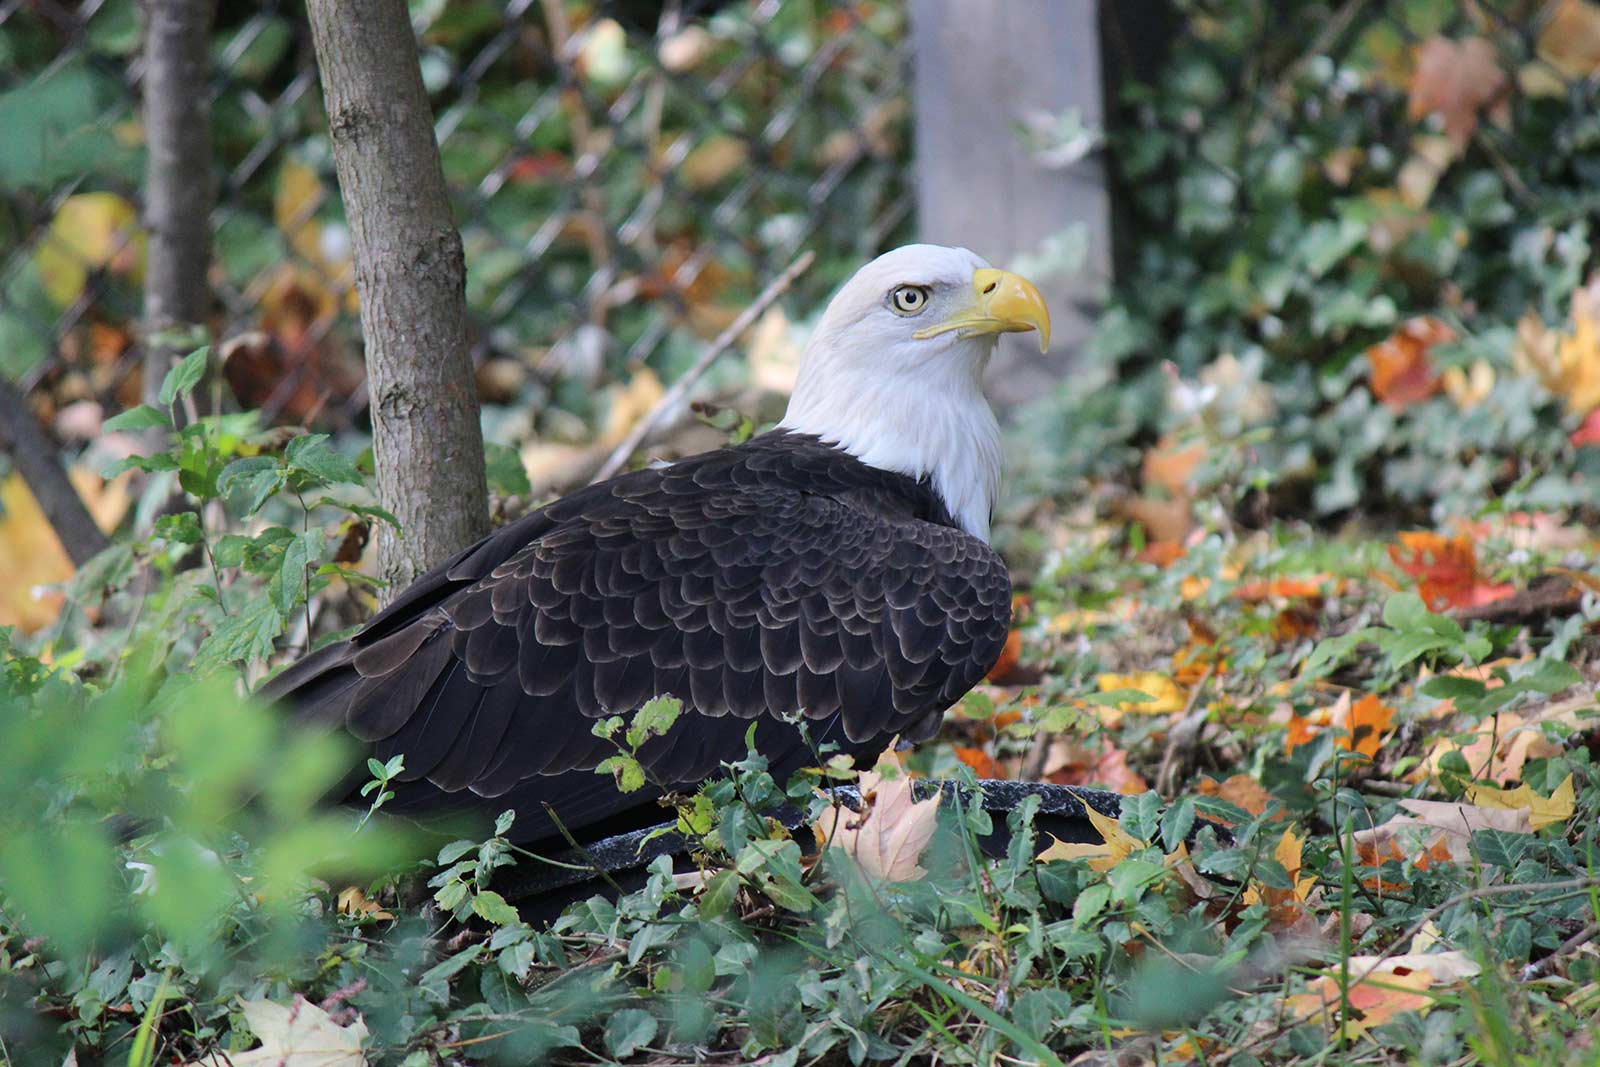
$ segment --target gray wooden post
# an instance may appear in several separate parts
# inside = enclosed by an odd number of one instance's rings
[[[1050,302],[1054,337],[1050,353],[1041,357],[1031,336],[1004,338],[989,372],[989,393],[999,405],[1016,405],[1041,396],[1060,382],[1090,333],[1094,308],[1102,300],[1111,275],[1111,206],[1099,157],[1095,153],[1066,168],[1052,169],[1038,161],[1017,128],[1031,111],[1057,114],[1076,107],[1087,126],[1103,128],[1102,78],[1096,0],[911,0],[914,87],[916,189],[921,240],[968,247],[997,266],[1010,266],[1040,250],[1042,242],[1076,225],[1084,226],[1088,253],[1078,272],[1034,278]]]

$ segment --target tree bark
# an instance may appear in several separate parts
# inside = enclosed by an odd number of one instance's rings
[[[401,521],[402,534],[379,530],[378,559],[387,600],[428,569],[486,534],[489,528],[484,452],[465,312],[465,268],[461,241],[453,221],[405,0],[309,0],[309,11],[340,186],[352,236],[372,414],[379,501]]]
[[[145,402],[158,407],[159,388],[175,357],[196,347],[182,339],[204,325],[209,309],[208,271],[211,249],[212,164],[208,75],[208,46],[213,14],[213,0],[145,0],[143,114],[147,143],[145,224],[148,234],[145,291],[145,326],[142,392]]]
[[[27,484],[70,559],[79,567],[109,546],[108,540],[88,511],[59,462],[59,446],[36,420],[21,394],[10,380],[0,377],[0,446],[10,454],[13,466]]]

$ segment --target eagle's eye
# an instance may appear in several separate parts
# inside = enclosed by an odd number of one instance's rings
[[[928,302],[929,291],[926,287],[908,284],[897,286],[890,294],[890,306],[898,314],[904,316],[916,315],[922,311]]]

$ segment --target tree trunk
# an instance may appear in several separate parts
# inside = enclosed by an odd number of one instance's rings
[[[428,569],[486,534],[489,528],[484,453],[465,317],[465,270],[461,240],[453,223],[406,3],[402,0],[309,0],[309,11],[340,186],[352,236],[366,356],[380,502],[401,521],[402,532],[379,530],[378,558],[387,600]]]
[[[207,278],[211,249],[212,168],[208,74],[208,46],[213,13],[212,0],[145,0],[143,117],[148,146],[144,210],[148,241],[145,292],[145,327],[142,393],[145,402],[160,408],[158,390],[174,358],[198,346],[185,339],[203,325],[210,311]]]
[[[79,567],[108,546],[109,542],[80,498],[59,461],[60,447],[36,420],[16,386],[7,379],[0,377],[0,446],[9,452],[14,469],[22,476],[73,564]]]

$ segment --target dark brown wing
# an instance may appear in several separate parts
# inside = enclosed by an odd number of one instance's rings
[[[761,719],[757,742],[776,766],[799,766],[808,750],[786,716],[804,714],[814,734],[855,755],[878,751],[895,733],[915,737],[935,729],[939,714],[982,677],[1000,653],[1009,619],[1009,578],[989,546],[952,527],[912,519],[781,468],[781,462],[732,450],[690,463],[636,473],[565,499],[486,540],[423,579],[344,648],[274,687],[310,715],[341,720],[382,759],[401,752],[406,762],[399,809],[467,802],[490,811],[513,805],[547,830],[541,807],[548,800],[570,829],[598,822],[649,797],[622,795],[589,769],[616,749],[590,732],[597,718],[629,714],[658,693],[679,696],[686,710],[672,730],[640,753],[653,782],[666,786],[696,784],[742,753],[750,720]]]

